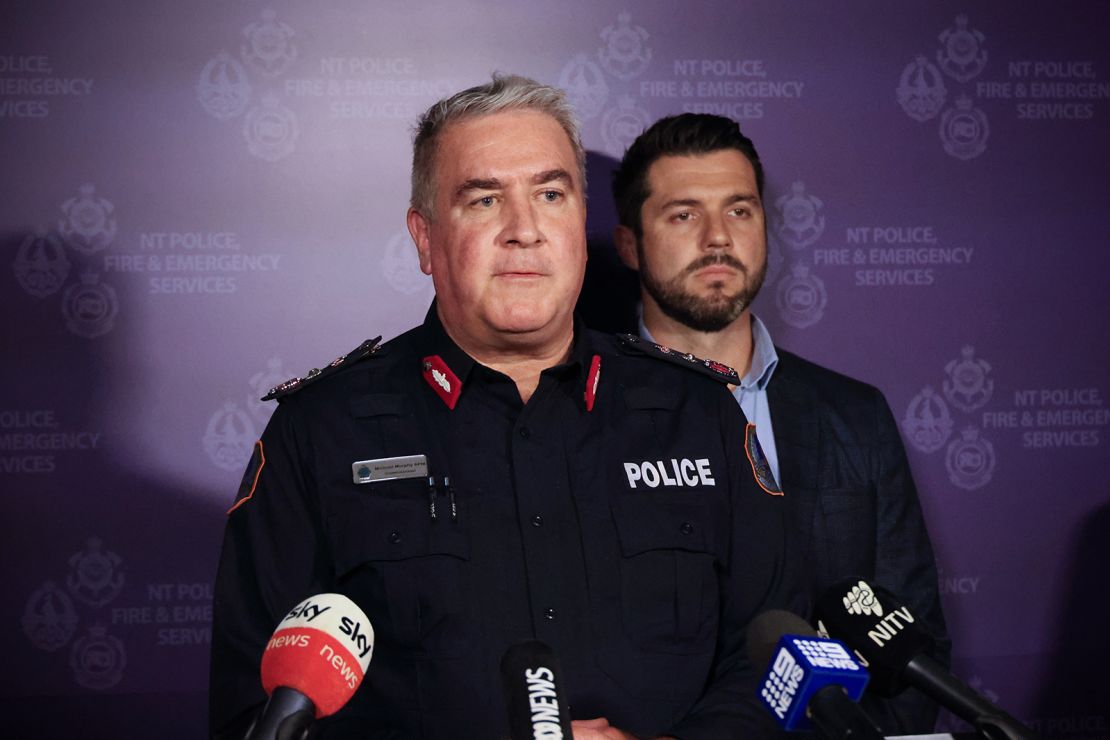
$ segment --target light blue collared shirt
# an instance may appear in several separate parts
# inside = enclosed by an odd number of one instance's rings
[[[766,389],[777,366],[779,359],[769,333],[762,321],[752,313],[751,320],[753,351],[751,366],[737,387],[733,390],[733,394],[750,423],[755,424],[757,437],[776,481],[781,484],[779,465]],[[639,324],[639,334],[649,341],[655,342],[643,321],[641,309]]]

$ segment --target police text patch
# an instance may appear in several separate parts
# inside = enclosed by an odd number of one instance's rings
[[[715,482],[710,466],[710,461],[706,458],[691,460],[687,458],[678,459],[672,458],[668,460],[645,461],[637,463],[627,462],[623,464],[630,488],[634,489],[643,486],[648,488],[671,487],[714,486]]]

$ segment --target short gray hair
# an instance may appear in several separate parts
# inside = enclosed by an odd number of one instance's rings
[[[417,123],[414,137],[410,206],[427,218],[431,219],[434,202],[434,167],[438,136],[451,123],[511,110],[532,110],[550,115],[565,131],[574,150],[579,170],[580,186],[585,197],[586,180],[585,151],[582,145],[577,121],[571,106],[562,90],[519,75],[502,75],[496,72],[489,83],[464,90],[434,104],[423,114]]]

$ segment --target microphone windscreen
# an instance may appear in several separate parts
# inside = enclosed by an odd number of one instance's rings
[[[818,636],[810,625],[792,612],[772,610],[760,614],[750,622],[746,635],[748,653],[756,669],[764,671],[758,690],[759,699],[783,729],[790,731],[810,731],[815,729],[809,713],[811,701],[830,687],[840,696],[842,691],[851,702],[858,701],[868,682],[868,673],[855,659],[843,643]]]
[[[863,658],[871,674],[873,690],[886,696],[892,696],[902,691],[907,685],[902,676],[904,669],[915,656],[929,652],[933,646],[932,638],[917,626],[915,616],[888,591],[861,578],[849,578],[836,583],[819,598],[816,605],[816,615],[822,627],[832,636],[845,642]]]
[[[758,615],[750,622],[747,631],[747,651],[755,668],[760,670],[769,664],[782,636],[787,634],[802,635],[816,635],[816,631],[798,615],[784,610],[769,610]]]
[[[263,687],[269,695],[279,686],[294,689],[313,701],[317,719],[335,713],[351,698],[361,683],[372,656],[374,637],[372,626],[363,611],[348,598],[340,594],[326,593],[313,596],[301,602],[283,618],[269,641],[263,654],[261,669]]]

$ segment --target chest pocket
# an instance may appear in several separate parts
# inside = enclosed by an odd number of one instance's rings
[[[438,497],[437,519],[430,518],[427,484],[421,478],[360,485],[359,491],[336,500],[328,519],[336,577],[345,592],[366,609],[380,641],[392,642],[407,652],[434,657],[455,657],[469,651],[475,643],[474,619],[468,606],[470,543],[466,502],[458,501],[458,521],[452,521],[446,497]]]
[[[717,568],[723,543],[719,522],[728,520],[716,514],[713,503],[696,490],[679,493],[618,494],[611,506],[620,544],[620,596],[623,627],[626,635],[636,646],[649,651],[682,654],[700,653],[713,649],[718,619]]]

